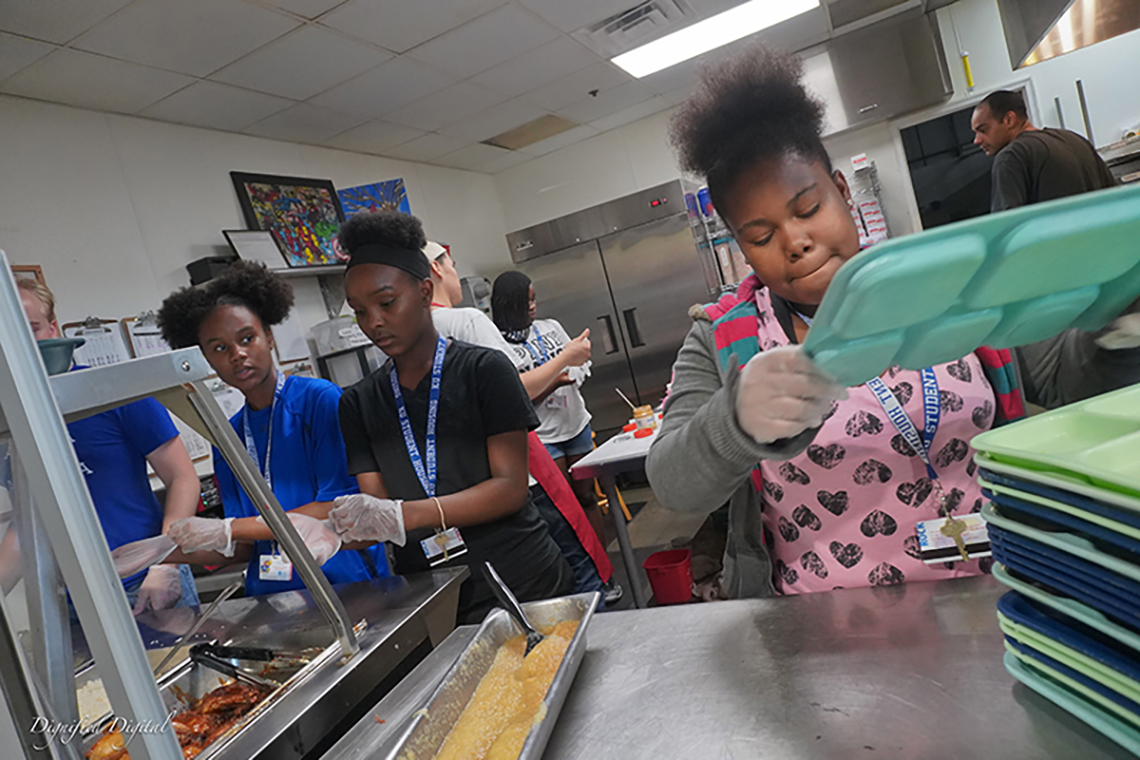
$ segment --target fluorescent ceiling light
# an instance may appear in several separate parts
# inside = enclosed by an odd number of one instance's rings
[[[742,38],[818,7],[820,0],[750,0],[750,1],[613,58],[612,62],[635,77],[643,77]]]

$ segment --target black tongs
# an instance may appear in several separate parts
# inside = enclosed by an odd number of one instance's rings
[[[232,664],[231,659],[238,659],[260,661],[270,661],[274,659],[273,652],[267,649],[235,647],[228,647],[205,643],[199,643],[190,647],[189,655],[192,662],[198,663],[236,679],[274,690],[281,686],[278,682],[241,669]]]

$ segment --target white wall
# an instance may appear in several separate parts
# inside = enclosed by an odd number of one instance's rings
[[[188,283],[186,263],[228,248],[220,230],[245,228],[229,173],[233,170],[322,178],[344,187],[403,176],[412,210],[423,220],[428,236],[452,244],[461,273],[494,274],[510,265],[503,218],[493,178],[482,174],[52,105],[16,98],[0,98],[0,242],[12,262],[40,264],[58,299],[60,322],[80,320],[88,315],[119,319],[158,306],[167,293]],[[315,279],[295,279],[298,323],[305,329],[327,318]]]
[[[1075,83],[1076,79],[1083,79],[1096,145],[1100,147],[1121,139],[1123,131],[1140,123],[1140,89],[1135,82],[1140,66],[1140,29],[1044,62],[1016,70],[1012,69],[1004,39],[1000,15],[995,0],[960,0],[953,5],[938,12],[953,79],[956,99],[970,97],[958,57],[951,20],[956,24],[963,48],[969,52],[976,86],[973,94],[982,95],[1011,83],[1030,80],[1043,126],[1060,126],[1054,103],[1055,96],[1061,98],[1066,128],[1085,135]]]

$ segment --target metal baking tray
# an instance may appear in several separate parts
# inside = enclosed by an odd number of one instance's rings
[[[470,643],[452,666],[423,709],[418,712],[396,746],[386,755],[387,760],[425,760],[437,754],[448,734],[471,699],[481,680],[489,669],[500,647],[508,640],[523,633],[517,623],[503,609],[494,609],[486,618]],[[543,702],[539,715],[545,714],[532,728],[519,756],[520,760],[538,760],[542,755],[586,650],[586,632],[600,598],[600,592],[592,592],[523,604],[528,619],[540,630],[568,620],[578,620],[579,625]]]
[[[308,662],[290,659],[257,663],[230,661],[241,669],[278,683],[278,687],[248,713],[233,723],[229,729],[197,755],[198,760],[207,760],[221,752],[225,745],[287,691],[294,689],[300,681],[322,663],[339,654],[339,647],[330,647],[322,653],[318,650],[313,651],[313,660]],[[186,659],[181,665],[170,670],[158,679],[158,688],[166,709],[171,714],[183,713],[208,693],[236,680],[206,665]],[[98,723],[100,727],[85,734],[83,744],[84,754],[101,737],[109,726],[110,715]],[[250,665],[257,665],[256,670],[249,670]]]

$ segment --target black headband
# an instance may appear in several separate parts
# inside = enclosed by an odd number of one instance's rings
[[[431,275],[430,265],[425,255],[419,250],[398,248],[376,243],[371,243],[359,246],[351,251],[347,268],[351,268],[360,264],[372,263],[394,267],[402,270],[421,280],[428,279]]]

